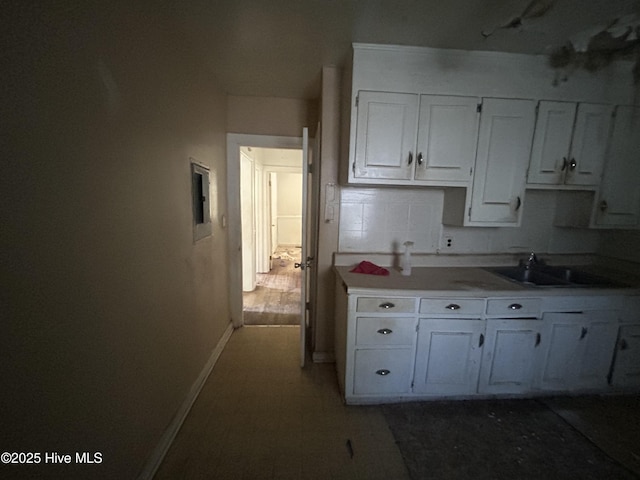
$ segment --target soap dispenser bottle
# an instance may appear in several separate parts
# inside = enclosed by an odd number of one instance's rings
[[[411,264],[411,248],[415,242],[410,241],[406,241],[404,244],[405,249],[403,257],[403,260],[401,268],[401,274],[404,276],[410,276],[412,267]]]

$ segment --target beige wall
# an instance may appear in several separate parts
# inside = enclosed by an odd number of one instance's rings
[[[293,173],[277,172],[277,231],[278,245],[301,245],[302,211],[302,173]]]
[[[339,205],[340,195],[338,187],[338,179],[340,136],[340,83],[341,73],[339,69],[334,67],[324,67],[322,74],[321,127],[321,140],[320,179],[318,248],[316,265],[318,277],[318,287],[316,303],[316,328],[314,334],[314,359],[320,361],[333,360],[334,326],[334,299],[335,279],[332,267],[333,261],[333,253],[338,250],[339,220]],[[333,208],[333,220],[327,221],[326,208]],[[332,191],[336,194],[333,200],[326,195]]]
[[[609,257],[633,262],[640,263],[640,231],[611,230],[603,233],[599,254]]]
[[[120,12],[109,2],[108,12],[75,10],[27,9],[8,26],[3,71],[11,73],[3,87],[3,118],[2,186],[0,249],[2,253],[0,363],[2,432],[1,451],[60,452],[102,452],[103,464],[87,466],[15,466],[11,478],[136,478],[229,324],[226,234],[217,221],[226,209],[225,135],[226,99],[192,59],[181,27],[157,10]],[[213,237],[193,244],[189,157],[212,168]]]
[[[315,131],[315,127],[318,121],[317,102],[299,99],[254,97],[228,96],[227,132],[234,133],[261,135],[302,137],[302,127],[309,127],[310,135]]]

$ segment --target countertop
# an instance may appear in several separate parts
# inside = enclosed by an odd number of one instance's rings
[[[349,272],[354,266],[336,266],[335,269],[350,294],[376,294],[393,291],[393,295],[404,295],[415,296],[419,295],[480,297],[521,296],[592,295],[640,295],[640,284],[634,283],[629,288],[577,287],[568,286],[556,287],[527,286],[510,280],[478,267],[413,267],[411,276],[403,276],[398,269],[389,266],[390,275],[384,276],[355,273]],[[619,281],[623,278],[613,271],[606,271],[604,276]],[[603,275],[602,269],[596,269],[598,274]],[[624,280],[630,280],[625,275]],[[593,271],[594,267],[588,268]]]

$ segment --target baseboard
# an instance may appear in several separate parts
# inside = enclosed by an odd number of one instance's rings
[[[333,352],[313,352],[312,357],[313,362],[316,363],[335,363],[335,356]]]
[[[176,413],[173,419],[163,434],[158,444],[148,459],[143,470],[137,478],[137,480],[152,480],[176,436],[198,396],[215,364],[220,356],[234,329],[230,322],[222,337],[213,350],[207,362],[191,388],[187,396]]]

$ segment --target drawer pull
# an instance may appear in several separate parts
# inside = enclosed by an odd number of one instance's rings
[[[485,339],[484,334],[480,334],[479,340],[479,344],[478,346],[479,348],[483,346],[484,344]]]
[[[391,329],[385,328],[381,328],[383,329],[380,329],[376,332],[382,335],[388,335],[392,333],[393,332]]]
[[[390,374],[391,373],[390,370],[385,369],[381,369],[374,372],[378,375],[382,376],[386,376]]]
[[[541,334],[539,333],[536,334],[535,347],[538,347],[540,345],[541,341]]]
[[[379,308],[388,309],[396,307],[394,306],[396,305],[390,302],[386,302],[379,305]]]
[[[515,303],[510,305],[507,307],[511,310],[518,310],[522,308],[522,305],[518,303]]]
[[[450,304],[445,307],[445,308],[449,310],[459,310],[461,308],[460,305],[456,304]]]
[[[586,327],[582,327],[581,331],[580,340],[584,339],[588,332],[588,329]]]

